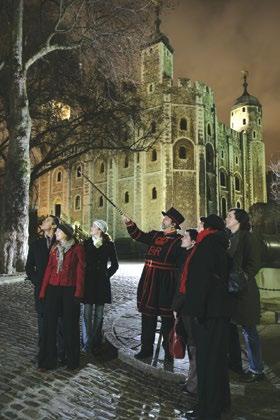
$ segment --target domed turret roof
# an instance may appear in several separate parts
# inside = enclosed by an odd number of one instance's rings
[[[241,106],[244,105],[248,105],[261,107],[261,103],[259,101],[256,97],[249,94],[247,90],[248,85],[247,80],[248,72],[244,72],[244,80],[243,84],[244,90],[242,95],[236,99],[234,103],[232,108],[236,108]]]

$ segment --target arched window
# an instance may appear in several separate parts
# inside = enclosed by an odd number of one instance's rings
[[[243,119],[243,125],[246,125],[246,119]]]
[[[81,208],[81,196],[79,195],[78,194],[75,198],[75,207],[74,205],[75,210],[80,210]]]
[[[113,165],[113,161],[111,158],[109,164],[110,168],[111,170]]]
[[[256,138],[256,131],[254,129],[253,134],[253,138]]]
[[[186,159],[187,157],[187,151],[185,146],[180,146],[179,149],[179,158],[182,159]]]
[[[214,155],[213,148],[208,142],[206,145],[206,167],[208,172],[213,171],[214,169]]]
[[[242,109],[242,112],[245,112],[246,110],[246,108],[244,106]]]
[[[152,190],[152,198],[153,200],[157,199],[157,191],[156,187],[153,187]]]
[[[223,160],[224,156],[224,150],[221,150],[221,157]]]
[[[59,171],[58,170],[56,178],[56,182],[61,182],[62,180],[62,173],[63,172]]]
[[[210,137],[212,134],[211,124],[209,122],[207,125],[207,133]]]
[[[154,148],[152,151],[151,159],[152,161],[156,161],[157,159],[157,152]]]
[[[224,171],[221,171],[220,174],[220,185],[224,187],[228,186],[227,185],[226,180],[226,175]]]
[[[128,168],[129,164],[129,160],[128,155],[125,155],[124,163],[124,167],[127,168]]]
[[[240,178],[237,176],[235,176],[235,189],[236,191],[240,191],[241,189],[241,185]]]
[[[156,131],[156,122],[154,121],[152,121],[151,126],[151,133],[153,133],[153,135]]]
[[[78,165],[76,168],[76,177],[79,178],[82,176],[82,169],[81,165]]]
[[[237,208],[241,208],[241,205],[239,201],[237,201],[236,206]]]
[[[227,212],[227,205],[226,198],[222,197],[221,201],[221,205],[222,217],[225,219]]]
[[[180,123],[180,130],[187,130],[187,119],[185,118],[181,118]]]
[[[139,163],[140,159],[140,154],[141,153],[137,152],[137,163]]]
[[[99,207],[103,207],[104,203],[103,196],[100,196],[99,199]]]
[[[100,173],[104,173],[105,171],[105,167],[104,162],[101,162],[100,169]]]
[[[124,201],[125,203],[129,203],[129,194],[126,190],[124,197]]]
[[[239,164],[239,160],[238,156],[236,156],[235,161],[237,165]]]

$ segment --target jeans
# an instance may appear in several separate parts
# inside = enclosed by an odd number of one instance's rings
[[[82,314],[82,340],[83,348],[86,352],[91,349],[100,345],[102,341],[102,328],[103,322],[104,304],[84,304]],[[94,317],[93,314],[93,306],[94,308]]]
[[[263,365],[262,361],[261,348],[259,336],[256,326],[249,327],[244,325],[242,328],[242,332],[246,346],[248,358],[249,367],[249,371],[254,373],[259,374],[263,373]]]

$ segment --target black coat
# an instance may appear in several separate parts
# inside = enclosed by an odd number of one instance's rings
[[[49,254],[49,250],[50,250],[47,246],[47,241],[45,237],[37,239],[30,244],[25,269],[28,278],[33,284],[35,286],[34,291],[35,295],[36,305],[39,304],[39,294],[44,273],[48,262]],[[54,242],[55,238],[54,236],[52,242]]]
[[[247,231],[239,231],[231,236],[231,246],[228,253],[232,256],[234,266],[242,268],[248,276],[248,289],[235,297],[235,304],[232,318],[235,323],[239,325],[249,326],[253,326],[259,323],[260,319],[260,296],[255,277],[260,267],[260,249],[253,234]]]
[[[117,271],[119,266],[115,246],[113,242],[111,241],[103,243],[99,248],[95,248],[91,237],[84,242],[85,252],[85,259],[86,261],[84,298],[83,302],[90,304],[98,304],[111,303],[111,290],[110,277]],[[108,268],[108,261],[110,261],[110,265]]]
[[[217,232],[217,233],[207,236],[202,242],[198,244],[195,252],[191,258],[186,286],[186,291],[182,299],[174,299],[173,304],[173,309],[178,312],[183,316],[190,315],[190,316],[204,319],[219,317],[227,317],[231,316],[232,300],[228,292],[228,282],[229,262],[226,250],[228,246],[228,240],[224,232]]]

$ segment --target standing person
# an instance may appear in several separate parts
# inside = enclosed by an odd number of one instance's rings
[[[182,320],[183,325],[185,333],[184,335],[187,346],[188,355],[189,361],[189,366],[188,375],[186,380],[182,387],[182,391],[185,392],[191,396],[195,396],[197,393],[197,382],[196,359],[196,354],[195,341],[193,335],[192,321],[190,316],[186,315],[183,313],[174,311],[174,317]],[[195,229],[187,229],[184,234],[181,240],[181,247],[183,251],[179,257],[178,263],[179,267],[178,274],[179,272],[179,281],[183,266],[186,259],[191,252],[196,242],[198,231]],[[180,307],[184,300],[184,295],[179,293],[179,288],[180,282],[178,282],[177,291],[173,301],[172,307],[175,309]]]
[[[30,244],[25,269],[27,276],[34,286],[34,290],[35,308],[37,313],[38,331],[38,336],[39,338],[38,343],[40,343],[43,332],[43,325],[44,303],[39,298],[39,294],[44,274],[48,261],[50,250],[55,241],[55,231],[59,222],[58,218],[52,215],[50,215],[41,222],[40,228],[42,235],[41,237],[35,240]]]
[[[171,305],[176,290],[177,276],[177,257],[181,244],[181,237],[177,232],[185,218],[175,208],[171,207],[168,211],[163,212],[162,231],[151,231],[147,233],[142,232],[133,221],[126,217],[122,217],[130,235],[133,239],[149,245],[145,258],[145,262],[142,274],[138,285],[137,294],[137,302],[138,310],[142,313],[141,336],[141,349],[139,353],[134,356],[138,359],[143,359],[152,356],[157,322],[157,317],[161,316],[163,340],[163,345],[165,352],[165,361],[172,360],[168,348],[168,337],[174,321]]]
[[[184,264],[181,277],[179,290],[184,298],[175,310],[185,316],[191,316],[196,348],[198,390],[198,409],[186,413],[186,419],[217,420],[221,418],[221,413],[230,408],[230,394],[227,359],[228,336],[230,312],[230,297],[228,293],[228,258],[227,253],[228,241],[224,228],[223,219],[213,214],[208,216],[204,222],[204,229],[198,234],[196,243]]]
[[[92,225],[91,231],[92,237],[88,239],[84,242],[86,267],[85,276],[85,289],[83,303],[82,329],[83,345],[83,351],[91,350],[96,351],[101,344],[102,340],[102,331],[104,307],[104,303],[112,303],[110,279],[118,269],[119,266],[115,247],[114,243],[107,232],[108,228],[107,223],[103,220],[95,220]],[[92,320],[93,310],[94,305],[94,317]],[[107,265],[110,260],[110,266]]]
[[[80,300],[83,296],[84,284],[84,267],[85,263],[83,246],[75,242],[73,229],[70,224],[62,223],[57,226],[56,235],[57,241],[51,249],[48,264],[44,275],[40,292],[39,298],[45,300],[43,336],[40,345],[38,368],[42,370],[56,369],[57,363],[56,331],[59,314],[62,314],[63,329],[67,366],[70,370],[79,367],[80,343],[79,325],[80,305]]]
[[[254,242],[254,238],[250,231],[249,215],[244,209],[232,208],[229,212],[226,218],[226,227],[231,231],[229,253],[233,260],[233,267],[240,268],[247,274],[248,280],[248,286],[246,290],[235,296],[235,303],[230,330],[229,365],[231,369],[239,373],[243,371],[242,367],[241,350],[237,325],[241,325],[248,356],[249,369],[246,375],[242,375],[242,379],[248,382],[258,381],[264,379],[260,340],[256,326],[260,321],[260,296],[255,277],[260,267],[260,258],[258,254],[258,245]]]

